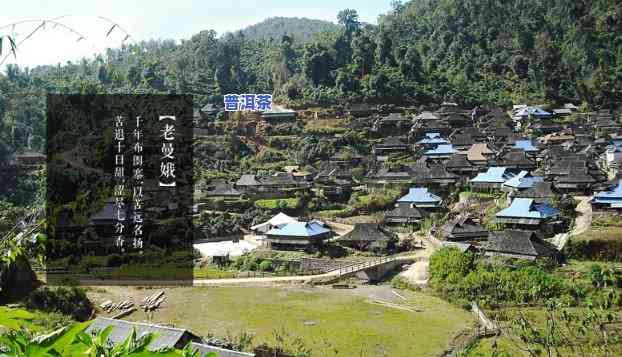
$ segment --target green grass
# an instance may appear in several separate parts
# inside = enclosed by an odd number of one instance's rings
[[[219,269],[215,267],[211,267],[195,267],[193,273],[194,279],[213,279],[234,278],[236,275],[236,273],[231,271],[226,271]]]
[[[201,335],[213,334],[217,336],[235,335],[245,331],[256,334],[254,342],[258,344],[263,342],[274,343],[274,331],[283,329],[288,335],[301,337],[307,347],[311,348],[316,356],[359,356],[362,349],[364,356],[376,356],[384,350],[387,356],[427,356],[434,355],[446,348],[452,337],[472,323],[471,313],[455,307],[437,298],[420,293],[405,291],[400,293],[408,297],[409,303],[424,311],[412,312],[391,308],[368,302],[366,297],[328,289],[292,289],[248,287],[226,287],[196,288],[176,288],[167,291],[168,304],[155,315],[154,321],[185,327]],[[141,313],[132,315],[132,319],[141,320],[145,318]],[[312,325],[304,322],[313,321]]]
[[[281,209],[285,209],[294,210],[299,207],[300,201],[298,198],[286,198],[282,199],[263,199],[255,201],[255,206],[259,208],[272,210]]]
[[[16,308],[9,308],[4,306],[0,306],[0,328],[11,330],[19,329],[23,327],[33,331],[41,330],[42,327],[37,325],[34,321],[35,321],[37,317],[35,314],[25,310]]]

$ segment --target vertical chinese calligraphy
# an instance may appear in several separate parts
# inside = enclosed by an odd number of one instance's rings
[[[125,235],[124,231],[125,227],[126,212],[125,207],[125,158],[124,154],[125,148],[125,124],[124,117],[119,115],[114,118],[114,137],[115,149],[114,180],[115,184],[114,191],[114,222],[115,245],[123,251],[125,250]]]
[[[162,154],[160,161],[159,187],[176,187],[175,165],[174,154],[175,126],[176,116],[162,115],[158,118],[160,122],[164,121],[163,126],[161,130],[162,142],[161,150]]]
[[[143,132],[141,124],[142,120],[142,116],[136,116],[135,121],[135,127],[133,131],[132,180],[132,239],[132,248],[137,249],[142,253],[143,243],[144,206],[143,186],[144,182],[143,161]]]

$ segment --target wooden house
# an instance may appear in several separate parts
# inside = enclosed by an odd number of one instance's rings
[[[481,225],[466,214],[461,214],[440,227],[439,233],[444,239],[452,241],[462,241],[483,240],[488,237],[488,230]]]
[[[376,144],[373,149],[375,157],[377,161],[385,161],[389,154],[396,153],[409,153],[409,146],[400,139],[396,137],[389,137],[382,140],[382,142]]]
[[[535,233],[531,231],[515,230],[506,230],[495,232],[491,232],[487,241],[482,246],[486,256],[493,257],[499,257],[533,260],[547,259],[558,260],[560,255],[554,246],[545,241],[538,238]]]
[[[505,182],[514,176],[506,167],[490,167],[486,172],[480,173],[475,177],[469,180],[469,183],[472,189],[476,191],[482,191],[491,190],[495,189],[500,190]]]
[[[363,251],[386,252],[393,249],[394,245],[398,240],[397,235],[386,229],[376,223],[355,223],[353,230],[336,239],[337,243],[344,246]]]
[[[418,208],[413,205],[404,204],[402,205],[397,205],[391,210],[385,213],[384,218],[384,223],[388,225],[392,225],[413,226],[413,227],[420,226],[421,222],[428,216],[427,212]]]
[[[515,198],[510,205],[510,206],[496,213],[495,218],[496,223],[502,224],[516,228],[525,229],[540,229],[544,232],[551,233],[555,227],[552,227],[552,223],[558,223],[554,222],[559,218],[560,211],[546,203],[537,203],[528,198]]]
[[[593,196],[591,203],[594,210],[622,212],[622,179],[618,179],[617,183],[608,187],[605,191],[596,192]]]

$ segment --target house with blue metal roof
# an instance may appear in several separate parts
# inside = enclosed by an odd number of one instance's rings
[[[535,176],[531,175],[528,171],[523,170],[505,182],[504,182],[502,186],[502,190],[506,192],[514,192],[534,187],[537,182],[543,182],[544,178],[540,176]]]
[[[506,167],[490,167],[486,172],[480,173],[475,177],[469,180],[470,185],[473,190],[480,190],[501,189],[503,184],[514,176]]]
[[[437,146],[436,147],[436,148],[425,151],[423,155],[429,158],[450,158],[453,154],[457,153],[457,150],[453,148],[453,145],[449,144],[441,144]]]
[[[276,249],[280,248],[289,249],[304,249],[310,246],[321,246],[326,239],[331,237],[331,230],[327,228],[324,224],[316,220],[306,222],[289,222],[275,227],[265,233],[267,241],[270,247]]]
[[[427,188],[417,187],[413,188],[410,188],[408,194],[402,197],[397,200],[397,205],[411,205],[418,208],[439,208],[442,203],[442,198],[430,192],[429,192]]]
[[[517,149],[522,150],[529,153],[532,152],[538,152],[539,150],[538,148],[534,146],[531,140],[516,140],[513,145],[512,149]]]
[[[450,144],[450,142],[446,139],[441,137],[440,133],[433,132],[435,133],[426,133],[424,138],[416,142],[417,145],[421,145],[427,148],[434,148],[440,145],[446,144]]]
[[[608,190],[595,193],[593,197],[591,202],[594,209],[605,210],[611,210],[622,211],[622,179],[619,179],[616,185],[610,186]]]
[[[535,203],[533,199],[527,198],[515,198],[510,205],[510,206],[500,211],[495,215],[496,219],[496,223],[504,224],[520,228],[538,228],[544,224],[552,221],[559,217],[560,213],[557,209],[546,203]]]

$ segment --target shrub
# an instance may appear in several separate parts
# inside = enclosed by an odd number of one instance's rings
[[[259,270],[263,272],[270,271],[274,270],[273,269],[273,266],[271,261],[269,260],[263,260],[259,265]]]
[[[93,306],[83,289],[75,287],[68,288],[60,287],[53,289],[47,287],[43,287],[32,292],[29,296],[26,302],[26,306],[32,309],[36,309],[48,312],[56,312],[71,316],[78,321],[86,321],[92,314]]]

